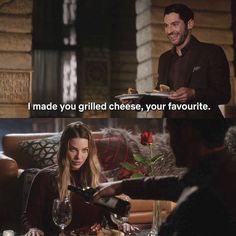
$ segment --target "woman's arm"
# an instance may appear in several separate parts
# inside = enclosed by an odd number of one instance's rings
[[[29,233],[31,232],[35,232],[35,235],[43,235],[42,226],[42,212],[44,208],[43,201],[44,203],[45,199],[42,199],[44,195],[46,182],[45,184],[45,182],[44,173],[39,172],[35,177],[30,188],[30,191],[27,202],[26,207],[23,212],[21,218],[24,231]]]

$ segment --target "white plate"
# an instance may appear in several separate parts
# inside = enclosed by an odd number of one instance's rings
[[[121,100],[130,99],[139,99],[143,97],[143,96],[147,94],[120,94],[122,95],[118,95],[114,97]]]
[[[144,94],[151,96],[163,97],[167,97],[167,98],[170,96],[170,92],[161,92],[157,91],[159,92],[147,92]]]
[[[144,96],[162,97],[168,98],[170,95],[170,93],[168,92],[144,92],[146,93],[136,94],[123,94],[115,96],[115,98],[122,100],[131,99],[139,99],[143,97]]]

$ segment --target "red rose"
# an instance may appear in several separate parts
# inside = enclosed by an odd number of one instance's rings
[[[149,145],[153,143],[153,135],[151,131],[146,131],[142,133],[141,136],[141,144],[144,145]]]

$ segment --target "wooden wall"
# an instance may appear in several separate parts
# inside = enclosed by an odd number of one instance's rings
[[[78,36],[79,48],[78,52],[79,60],[78,70],[79,76],[78,80],[79,88],[79,102],[84,103],[95,101],[99,103],[118,101],[113,96],[126,92],[128,87],[135,87],[135,83],[137,67],[136,50],[136,35],[135,22],[136,18],[135,7],[135,0],[102,0],[98,2],[91,0],[86,0],[78,7]],[[27,103],[31,101],[32,47],[32,0],[0,0],[0,117],[29,117],[30,113],[27,109]],[[85,117],[124,117],[124,112],[115,112],[111,114],[109,111],[93,111],[78,114],[78,116]],[[137,115],[128,111],[127,116],[135,117]]]
[[[135,88],[136,86],[135,84],[137,73],[136,42],[136,31],[135,24],[136,20],[135,5],[135,0],[118,0],[116,5],[113,5],[111,20],[112,24],[111,31],[111,102],[120,102],[116,99],[114,99],[115,96],[120,94],[127,93],[127,89],[130,87]],[[115,111],[111,113],[111,117],[136,117],[136,113],[129,111]]]
[[[160,54],[167,50],[171,47],[164,33],[163,24],[163,11],[164,7],[172,3],[181,2],[190,6],[195,11],[195,22],[196,26],[193,32],[200,40],[221,45],[225,51],[230,64],[230,68],[232,89],[232,99],[224,109],[228,116],[234,114],[234,109],[236,102],[236,90],[234,66],[233,35],[231,28],[231,0],[225,0],[140,0],[116,0],[112,1],[104,1],[104,6],[107,10],[104,22],[107,22],[106,27],[102,23],[103,37],[97,29],[92,36],[94,40],[91,48],[89,44],[82,46],[81,55],[84,56],[80,69],[81,77],[80,79],[84,80],[85,87],[82,86],[82,92],[81,101],[86,102],[92,96],[93,100],[115,102],[114,96],[121,93],[125,93],[128,87],[136,87],[139,92],[150,90],[155,86],[157,79],[157,67]],[[27,117],[30,115],[26,105],[28,101],[31,101],[32,41],[32,0],[18,0],[12,1],[0,0],[0,117]],[[107,113],[83,114],[87,117],[123,117],[124,112],[115,112],[111,114]],[[102,77],[97,82],[97,86],[91,82],[91,78],[97,78],[95,74],[91,74],[91,68],[99,68],[99,72]],[[135,115],[128,112],[125,116],[131,117]],[[111,9],[107,9],[107,3],[110,4]],[[101,35],[104,39],[103,41],[96,39],[101,39]],[[86,39],[85,42],[91,42]],[[86,86],[86,91],[83,90]]]
[[[112,1],[108,0],[103,6],[98,3],[92,2],[86,9],[86,3],[83,12],[80,16],[80,24],[84,30],[77,38],[84,38],[83,46],[81,51],[78,55],[81,62],[79,66],[80,70],[79,81],[80,90],[79,95],[81,103],[86,103],[92,100],[101,103],[107,102],[109,103],[118,102],[120,101],[114,98],[115,96],[127,92],[128,87],[135,87],[135,83],[137,72],[136,45],[136,32],[135,23],[136,19],[135,6],[135,0],[114,0]],[[98,112],[91,111],[80,115],[84,117],[136,117],[136,113],[128,111],[129,112],[121,111],[104,111]],[[95,10],[92,13],[96,21],[91,20],[89,25],[85,19],[86,17],[91,18],[91,8]],[[99,12],[103,12],[102,16]],[[98,4],[97,8],[94,7]]]
[[[26,105],[31,99],[31,82],[32,60],[31,52],[32,38],[32,0],[23,0],[7,1],[1,0],[0,3],[0,117],[29,117],[29,112]]]
[[[163,21],[163,15],[164,7],[170,4],[177,3],[183,3],[192,8],[195,14],[195,25],[193,33],[200,41],[221,45],[225,52],[230,65],[230,70],[232,90],[232,98],[227,107],[221,107],[229,118],[234,112],[234,107],[236,103],[235,88],[235,75],[233,61],[234,61],[233,40],[233,34],[231,28],[231,0],[182,0],[178,1],[172,0],[136,0],[136,10],[137,16],[136,20],[137,36],[137,42],[138,50],[137,48],[138,69],[136,86],[140,91],[151,90],[155,86],[157,79],[158,60],[160,56],[164,51],[168,50],[171,46],[164,32]]]
[[[79,74],[78,78],[79,86],[79,103],[86,104],[90,102],[94,102],[102,104],[110,101],[110,50],[107,48],[103,48],[85,47],[79,54],[81,63],[79,65]],[[84,118],[103,118],[110,117],[110,110],[101,111],[97,111],[93,110],[92,111],[88,111],[78,114]]]

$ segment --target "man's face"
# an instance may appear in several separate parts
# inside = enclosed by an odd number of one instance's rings
[[[167,37],[174,46],[178,46],[182,45],[185,41],[187,37],[190,33],[189,29],[193,27],[192,26],[190,22],[192,20],[190,20],[188,24],[184,24],[186,23],[181,19],[180,20],[179,14],[175,13],[171,13],[166,15],[165,14],[164,19],[165,32],[167,36]]]

